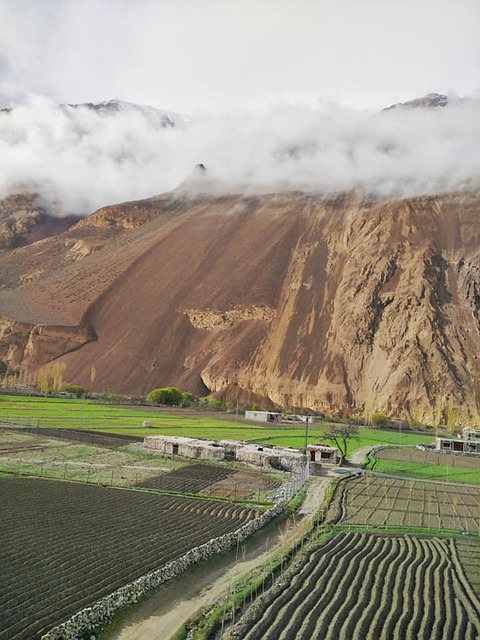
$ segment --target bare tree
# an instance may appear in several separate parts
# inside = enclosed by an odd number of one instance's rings
[[[340,456],[340,464],[342,464],[346,457],[348,442],[351,440],[359,441],[359,427],[354,424],[330,424],[322,433],[322,437],[327,440],[332,441],[338,449]]]

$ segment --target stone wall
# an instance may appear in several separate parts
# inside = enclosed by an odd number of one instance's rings
[[[180,574],[193,564],[217,554],[222,554],[244,540],[282,512],[285,502],[281,501],[255,519],[243,525],[235,531],[213,539],[202,545],[192,549],[176,560],[170,562],[162,567],[139,578],[133,582],[122,587],[98,601],[90,607],[85,608],[73,615],[70,619],[43,635],[41,640],[79,640],[83,638],[91,638],[93,632],[109,623],[117,612],[128,605],[135,603],[145,594],[156,589],[162,584]]]

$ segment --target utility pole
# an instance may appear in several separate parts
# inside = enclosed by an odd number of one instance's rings
[[[307,478],[308,474],[307,472],[308,466],[307,449],[308,445],[308,436],[309,416],[306,416],[305,421],[304,445],[304,451],[305,473],[305,479]]]

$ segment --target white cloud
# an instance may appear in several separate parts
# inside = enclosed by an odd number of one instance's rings
[[[379,113],[354,110],[327,103],[316,107],[284,104],[257,111],[238,110],[227,115],[212,115],[200,117],[189,123],[180,118],[177,127],[163,128],[147,113],[133,109],[125,109],[107,116],[87,109],[62,109],[48,98],[33,96],[9,114],[0,114],[0,196],[19,189],[19,185],[31,185],[50,199],[59,200],[65,212],[88,213],[106,204],[150,196],[176,187],[199,161],[209,168],[209,187],[222,190],[271,191],[282,189],[302,189],[327,191],[357,188],[382,194],[414,195],[445,192],[456,188],[480,186],[480,102],[471,100],[453,101],[445,108],[405,110],[397,109]]]

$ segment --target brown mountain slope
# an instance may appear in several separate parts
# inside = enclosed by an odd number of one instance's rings
[[[68,365],[67,378],[90,386],[89,371],[94,363],[97,372],[95,387],[139,394],[169,383],[198,393],[215,392],[227,398],[263,397],[281,405],[348,412],[366,409],[383,409],[393,414],[432,417],[440,407],[457,406],[466,415],[477,417],[480,285],[479,197],[466,194],[383,201],[347,194],[326,197],[301,193],[248,197],[204,197],[191,200],[174,191],[158,198],[102,209],[60,236],[23,248],[0,258],[0,315],[9,320],[0,325],[0,357],[11,369],[37,366],[58,356]]]

